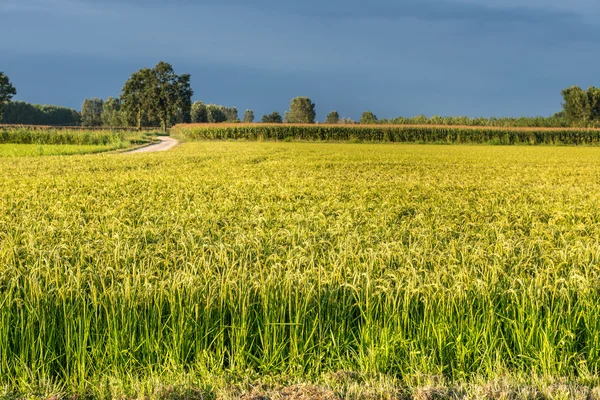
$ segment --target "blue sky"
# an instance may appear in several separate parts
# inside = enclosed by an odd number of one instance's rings
[[[163,60],[172,63],[177,73],[191,73],[194,99],[252,110],[259,116],[266,112],[287,110],[291,97],[310,96],[316,104],[319,120],[332,110],[357,120],[363,110],[371,110],[380,117],[427,115],[512,116],[550,115],[560,110],[560,89],[575,84],[582,86],[600,85],[600,24],[600,2],[593,0],[257,0],[0,0],[0,70],[8,74],[19,93],[17,99],[34,103],[57,104],[79,109],[85,97],[117,96],[130,73]]]

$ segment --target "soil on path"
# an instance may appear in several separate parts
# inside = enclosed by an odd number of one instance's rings
[[[154,152],[167,151],[171,149],[176,146],[179,142],[175,139],[169,137],[163,136],[159,136],[160,143],[154,144],[147,146],[131,151],[127,152],[127,154],[140,153],[147,153]]]

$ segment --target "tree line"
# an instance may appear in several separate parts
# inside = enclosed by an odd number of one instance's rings
[[[7,124],[56,125],[109,126],[115,127],[135,126],[139,129],[159,126],[164,130],[177,123],[255,123],[255,113],[247,109],[240,121],[237,108],[201,102],[192,102],[191,76],[187,74],[177,75],[170,64],[161,61],[153,68],[143,68],[131,75],[122,88],[120,96],[106,99],[92,98],[84,101],[80,112],[66,107],[32,104],[10,100],[18,93],[6,75],[0,71],[0,122]],[[360,124],[449,125],[515,127],[600,127],[600,89],[595,87],[584,90],[576,85],[562,91],[562,111],[550,117],[489,118],[447,117],[438,116],[428,117],[422,115],[410,118],[402,117],[381,120],[371,111],[363,112],[359,121],[341,117],[337,111],[330,111],[323,122],[327,124]],[[289,108],[282,116],[278,111],[263,115],[260,122],[267,123],[316,124],[316,105],[309,97],[297,97],[291,100]]]

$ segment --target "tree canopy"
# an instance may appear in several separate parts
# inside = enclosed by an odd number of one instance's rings
[[[272,114],[263,115],[262,120],[263,123],[280,123],[284,122],[279,112],[274,111],[276,112],[270,113]]]
[[[571,125],[587,126],[595,122],[600,122],[600,89],[595,87],[591,87],[586,91],[578,86],[572,86],[562,91],[564,116]]]
[[[307,97],[297,97],[292,99],[290,105],[290,109],[286,115],[286,122],[291,123],[298,123],[311,124],[315,122],[316,115],[315,108],[315,104]]]
[[[370,111],[366,111],[364,112],[363,112],[359,123],[362,124],[372,124],[377,123],[378,120],[374,113]]]
[[[157,120],[164,132],[170,126],[178,121],[185,122],[191,122],[191,115],[193,91],[190,84],[191,76],[187,74],[177,75],[170,64],[161,61],[152,69],[144,68],[134,73],[124,85],[121,96],[122,108],[127,114],[130,121],[135,121],[140,130],[144,121]]]
[[[331,111],[327,116],[325,122],[325,124],[338,124],[340,119],[339,114],[337,111]]]
[[[98,98],[93,98],[91,99],[85,99],[85,100],[82,106],[81,115],[81,122],[83,126],[101,126],[103,123],[102,115],[103,111],[103,100]]]
[[[8,77],[2,72],[0,72],[0,117],[2,117],[4,105],[12,99],[17,93],[16,89],[14,87],[11,83]]]
[[[254,112],[251,110],[246,110],[244,114],[244,117],[243,122],[248,123],[253,123],[255,118]]]

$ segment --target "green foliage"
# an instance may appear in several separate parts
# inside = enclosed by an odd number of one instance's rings
[[[83,126],[101,126],[103,123],[102,115],[103,111],[103,100],[98,98],[91,99],[86,99],[82,105],[81,116],[81,122]]]
[[[126,148],[128,144],[127,142],[117,142],[104,145],[65,145],[61,144],[57,145],[39,144],[0,144],[0,157],[30,157],[45,156],[68,155],[93,154]]]
[[[153,96],[152,89],[154,86],[154,75],[152,70],[147,68],[143,68],[132,75],[125,84],[122,90],[121,96],[122,108],[127,115],[129,125],[137,125],[139,131],[145,123],[143,122],[150,120],[149,115],[153,106]]]
[[[87,130],[82,130],[43,128],[34,129],[28,128],[4,128],[0,127],[0,144],[27,144],[50,145],[90,145],[99,146],[134,143],[136,144],[147,143],[152,135],[148,133],[130,132],[121,131]]]
[[[566,120],[572,125],[581,126],[588,126],[600,123],[600,88],[591,87],[586,91],[577,86],[573,86],[562,91],[563,101],[564,99],[563,108]]]
[[[123,110],[127,113],[129,121],[136,121],[139,130],[144,125],[144,121],[150,121],[157,120],[164,131],[174,123],[187,121],[191,121],[191,98],[193,94],[190,83],[191,78],[189,74],[177,75],[170,64],[161,61],[152,69],[144,68],[133,74],[123,87],[121,98]]]
[[[254,112],[251,110],[246,110],[244,114],[243,122],[246,123],[253,123],[255,118]]]
[[[305,97],[297,97],[292,99],[290,105],[290,109],[286,114],[285,123],[306,124],[314,124],[316,115],[315,109],[315,105],[309,98]]]
[[[4,108],[4,112],[1,121],[4,124],[42,125],[69,126],[76,126],[80,124],[80,115],[76,110],[59,106],[31,104],[19,101],[7,103]]]
[[[125,114],[121,109],[121,104],[120,99],[111,97],[109,97],[103,104],[103,110],[101,118],[104,126],[112,127],[116,127],[127,126],[127,118]]]
[[[429,118],[423,115],[408,118],[406,117],[399,117],[388,120],[387,123],[397,125],[436,125],[459,126],[503,127],[508,128],[514,127],[518,128],[551,127],[554,128],[567,127],[571,126],[566,119],[563,111],[551,117],[523,117],[515,118],[511,117],[499,118],[494,117],[490,118],[472,118],[464,116],[452,117],[433,116]],[[377,121],[378,124],[383,121]]]
[[[270,123],[279,124],[283,123],[283,120],[279,112],[276,111],[270,114],[264,115],[263,114],[262,121],[264,123]]]
[[[3,109],[5,104],[11,100],[17,93],[16,89],[14,87],[11,83],[8,77],[2,72],[0,72],[0,120],[2,119]]]
[[[207,123],[208,121],[207,105],[199,101],[197,101],[192,104],[191,113],[191,123]]]
[[[339,114],[337,111],[331,111],[327,116],[325,120],[325,124],[338,124],[340,119]]]
[[[256,140],[282,140],[288,136],[296,140],[321,141],[347,141],[351,140],[367,142],[441,143],[450,144],[471,143],[513,145],[596,145],[600,144],[600,130],[574,129],[564,128],[560,129],[526,128],[446,127],[422,125],[423,126],[363,125],[347,126],[341,125],[335,126],[317,125],[313,126],[299,125],[251,125],[223,126],[179,125],[173,128],[173,134],[189,140],[237,139]],[[268,118],[263,118],[263,122],[273,122]]]
[[[225,107],[218,105],[213,104],[209,104],[206,108],[207,108],[207,118],[209,123],[222,123],[227,121],[227,115],[225,111]]]
[[[600,274],[598,254],[600,186],[598,149],[592,148],[456,146],[408,146],[284,143],[187,143],[161,155],[0,159],[0,388],[15,398],[157,398],[156,388],[168,389],[171,382],[207,385],[203,379],[285,375],[295,383],[329,373],[330,379],[386,377],[409,389],[434,378],[436,384],[486,381],[497,382],[511,377],[552,376],[571,382],[581,379],[597,383],[600,366]],[[415,399],[458,398],[447,392],[435,391]],[[493,398],[492,385],[470,398]],[[369,398],[408,398],[391,393]]]
[[[370,111],[366,111],[364,112],[363,112],[359,123],[362,124],[373,124],[377,123],[378,120],[374,113]]]

